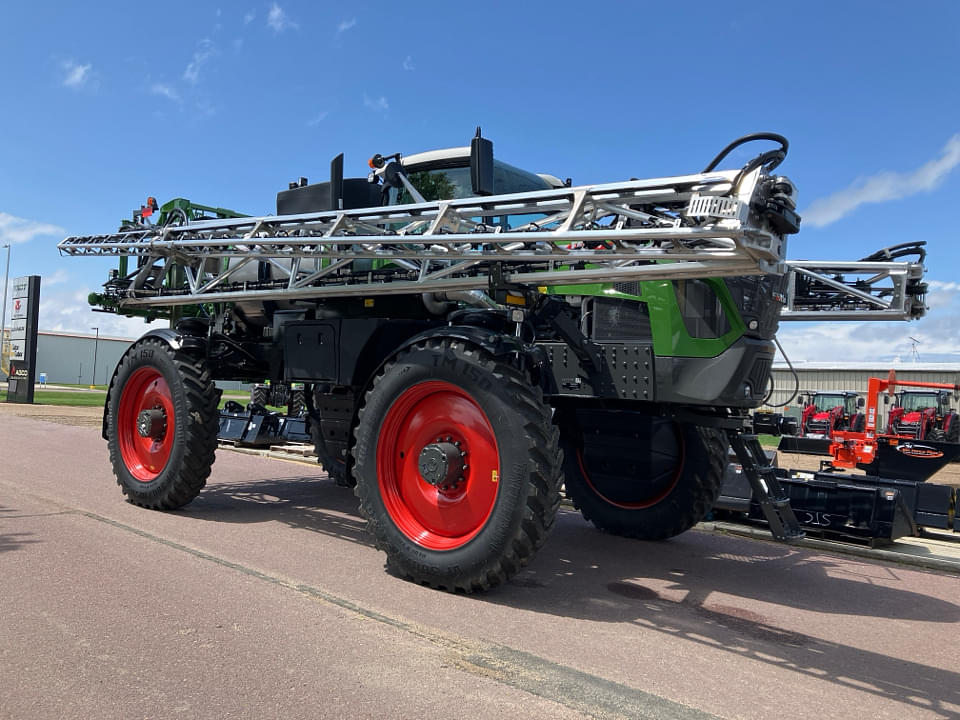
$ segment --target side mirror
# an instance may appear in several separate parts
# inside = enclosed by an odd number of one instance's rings
[[[344,154],[340,153],[331,161],[330,172],[330,190],[329,209],[335,211],[343,209],[343,176]]]
[[[861,408],[865,407],[865,399],[861,397],[858,397],[857,400],[856,404],[857,408]]]
[[[889,395],[885,394],[883,396],[883,401],[885,405],[889,404],[890,400]]]
[[[479,126],[475,137],[471,140],[470,163],[472,192],[478,196],[494,195],[493,144],[490,140],[482,137]]]

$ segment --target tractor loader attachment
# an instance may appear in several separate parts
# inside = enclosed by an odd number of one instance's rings
[[[922,527],[960,530],[956,514],[957,493],[954,487],[926,482],[937,472],[960,456],[960,442],[895,434],[895,425],[883,433],[880,418],[880,398],[883,393],[893,394],[897,388],[921,388],[960,393],[960,384],[899,380],[892,369],[887,378],[874,377],[869,379],[863,427],[859,429],[831,430],[825,438],[782,438],[779,448],[782,452],[817,452],[818,447],[831,458],[821,463],[821,471],[814,473],[777,469],[780,483],[800,522],[808,531],[863,540],[893,540],[906,535],[917,535]],[[773,530],[777,526],[766,515],[763,495],[744,483],[739,475],[749,475],[749,467],[741,460],[742,468],[728,468],[716,509],[746,514],[750,518],[767,520]],[[848,469],[860,469],[864,474],[844,473]]]

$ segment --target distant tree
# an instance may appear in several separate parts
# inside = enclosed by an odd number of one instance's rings
[[[421,171],[412,173],[408,176],[411,182],[423,196],[426,201],[453,199],[455,192],[455,187],[443,172],[437,172]],[[399,204],[405,204],[415,202],[405,188],[399,193]]]

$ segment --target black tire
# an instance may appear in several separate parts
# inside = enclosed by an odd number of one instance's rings
[[[336,485],[343,487],[354,487],[356,483],[350,472],[347,458],[331,456],[326,450],[327,446],[320,434],[322,430],[320,423],[311,421],[310,426],[310,433],[319,462],[330,479],[334,481]]]
[[[630,411],[606,410],[565,411],[560,417],[565,455],[564,471],[567,495],[585,518],[601,530],[617,535],[646,540],[661,540],[683,533],[705,518],[719,495],[727,460],[727,440],[721,431]]]
[[[449,591],[479,592],[504,582],[530,561],[552,528],[560,501],[561,467],[558,432],[539,389],[532,387],[522,371],[474,346],[455,339],[433,339],[404,350],[382,370],[367,393],[355,431],[353,474],[362,512],[379,548],[387,553],[387,570],[413,581]],[[431,474],[429,462],[439,453],[445,458],[432,468],[442,467],[445,477]]]
[[[250,403],[261,407],[265,407],[270,404],[270,386],[264,385],[255,385],[251,388],[250,395]]]
[[[172,349],[165,341],[148,338],[135,343],[122,357],[111,383],[108,399],[108,443],[110,458],[118,484],[131,503],[154,509],[170,510],[182,507],[195,498],[205,484],[215,458],[218,429],[217,391],[204,363]]]
[[[306,412],[306,405],[304,391],[302,390],[291,391],[287,407],[287,414],[291,417],[302,417]]]
[[[856,432],[864,432],[865,426],[865,413],[856,413],[853,417],[851,424],[851,431]]]
[[[945,417],[943,423],[944,427],[945,439],[948,442],[955,443],[960,442],[960,416],[955,412],[950,412]]]

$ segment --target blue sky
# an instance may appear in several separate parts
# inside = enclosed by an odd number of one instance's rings
[[[330,158],[345,151],[347,175],[365,175],[365,160],[374,153],[411,152],[465,144],[478,124],[494,142],[497,156],[527,169],[572,178],[576,184],[696,172],[735,136],[762,130],[784,133],[792,144],[782,170],[799,186],[803,229],[789,245],[792,259],[857,259],[881,247],[911,240],[929,241],[930,315],[914,324],[795,323],[781,330],[781,340],[792,359],[885,360],[910,355],[910,336],[918,338],[920,360],[960,360],[960,285],[955,213],[960,187],[960,102],[958,95],[960,2],[648,3],[523,3],[361,2],[357,3],[285,2],[3,3],[0,66],[0,244],[13,242],[10,275],[43,274],[41,328],[138,337],[144,323],[88,311],[84,296],[100,286],[113,262],[59,257],[54,246],[64,235],[110,231],[150,194],[162,201],[178,196],[253,214],[273,212],[276,192],[297,176],[325,180]]]

